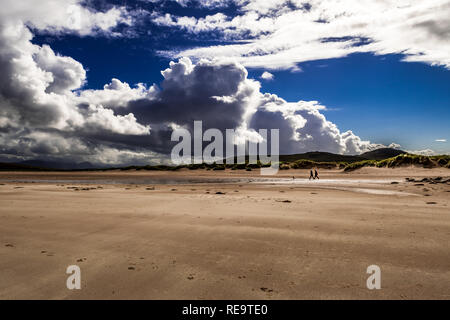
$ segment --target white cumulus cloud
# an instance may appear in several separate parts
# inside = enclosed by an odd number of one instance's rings
[[[265,71],[264,71],[260,77],[261,79],[269,81],[269,80],[273,80],[274,79],[274,75],[272,73]]]

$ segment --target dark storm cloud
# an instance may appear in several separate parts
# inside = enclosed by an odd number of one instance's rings
[[[248,96],[246,89],[252,91],[251,87],[245,87],[247,79],[247,72],[243,67],[235,64],[225,64],[215,65],[210,62],[204,62],[194,65],[187,58],[171,64],[171,68],[162,72],[165,78],[162,84],[162,89],[155,100],[141,100],[130,103],[127,110],[133,113],[142,121],[149,124],[170,123],[191,127],[194,120],[202,120],[206,127],[223,129],[230,128],[235,128],[241,124],[243,115],[246,107],[246,102],[242,100]]]

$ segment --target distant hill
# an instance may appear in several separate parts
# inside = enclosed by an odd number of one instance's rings
[[[293,162],[299,160],[308,160],[318,162],[355,162],[360,161],[365,159],[360,156],[352,155],[344,155],[336,154],[325,152],[321,152],[315,151],[317,152],[309,152],[300,154],[286,155],[280,155],[280,161],[287,162]]]
[[[28,160],[15,163],[0,163],[0,171],[39,171],[62,170],[82,170],[97,169],[92,164],[88,162],[76,163],[60,162],[39,160]]]
[[[364,153],[360,155],[361,158],[369,160],[382,160],[398,156],[398,155],[408,153],[406,152],[401,150],[390,148],[382,148]]]
[[[280,155],[280,161],[287,162],[293,162],[299,160],[308,160],[318,162],[346,162],[350,163],[365,160],[381,160],[391,158],[396,156],[407,152],[401,150],[390,148],[381,148],[358,155],[344,155],[336,154],[325,152],[309,152],[300,154],[286,155]]]
[[[48,169],[36,167],[24,164],[12,163],[0,163],[0,171],[47,171]]]
[[[20,162],[18,163],[20,164],[28,166],[48,169],[65,170],[76,170],[92,169],[96,168],[91,163],[87,162],[77,163],[65,162],[49,161],[41,160],[35,159],[37,160],[28,160]]]

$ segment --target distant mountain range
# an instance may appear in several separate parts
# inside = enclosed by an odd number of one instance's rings
[[[299,160],[309,160],[317,162],[346,162],[350,163],[355,162],[366,160],[381,160],[386,159],[397,156],[397,155],[407,153],[401,150],[390,148],[381,148],[358,155],[344,155],[336,154],[325,152],[309,152],[300,154],[286,155],[280,155],[280,161],[287,162],[291,162]]]
[[[309,152],[300,154],[286,155],[280,155],[280,161],[287,162],[293,162],[299,160],[308,160],[316,162],[344,162],[351,163],[366,160],[381,160],[390,158],[405,153],[404,151],[390,148],[381,148],[383,149],[378,149],[358,155],[343,155],[324,152]],[[11,170],[30,171],[65,170],[82,170],[105,169],[109,167],[105,166],[95,166],[88,162],[76,163],[64,162],[48,161],[36,159],[37,160],[28,160],[15,163],[0,163],[0,170],[5,171]]]
[[[43,160],[27,160],[19,163],[19,164],[34,167],[50,169],[67,170],[79,169],[77,170],[85,169],[93,169],[96,167],[89,162],[74,163],[68,162],[45,161]]]
[[[63,162],[50,161],[40,160],[28,160],[15,163],[0,163],[0,170],[5,171],[11,170],[30,171],[36,171],[59,170],[80,170],[93,169],[98,168],[88,162],[77,163]]]

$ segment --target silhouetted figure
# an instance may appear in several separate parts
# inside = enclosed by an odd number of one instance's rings
[[[318,171],[315,169],[314,172],[314,180],[315,178],[319,179]]]
[[[310,171],[310,175],[309,180],[314,179],[315,179],[314,176],[312,168]]]

